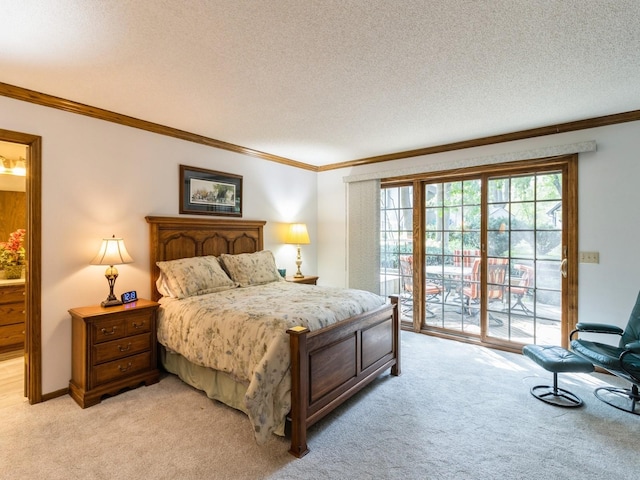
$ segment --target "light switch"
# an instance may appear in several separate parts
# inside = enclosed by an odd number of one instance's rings
[[[579,255],[579,262],[582,263],[589,263],[598,264],[599,262],[599,252],[580,252]]]

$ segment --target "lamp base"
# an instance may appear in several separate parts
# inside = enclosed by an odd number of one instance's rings
[[[301,271],[301,265],[302,263],[300,249],[300,245],[298,245],[297,248],[297,255],[296,262],[297,270],[295,274],[294,273],[294,278],[304,278],[304,276]]]
[[[102,307],[110,307],[115,306],[122,305],[122,301],[117,298],[114,294],[114,288],[115,282],[118,276],[118,271],[114,266],[110,266],[106,271],[105,276],[108,282],[110,291],[108,296],[106,300],[100,303]]]
[[[108,297],[108,299],[102,302],[101,303],[101,307],[106,308],[106,307],[110,307],[122,305],[122,301],[121,301],[116,298],[110,299]]]

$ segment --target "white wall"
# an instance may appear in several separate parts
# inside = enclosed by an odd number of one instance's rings
[[[244,175],[244,219],[266,220],[265,247],[275,252],[279,266],[294,272],[295,246],[282,245],[282,230],[286,222],[307,222],[312,243],[302,247],[304,273],[320,275],[319,284],[346,286],[345,191],[344,176],[380,171],[393,175],[393,170],[591,140],[598,142],[598,152],[581,154],[579,168],[579,250],[600,251],[600,265],[581,264],[579,271],[579,321],[605,321],[624,326],[640,286],[640,257],[637,246],[640,230],[635,210],[640,201],[640,190],[637,186],[640,170],[637,154],[640,150],[640,122],[631,123],[359,167],[315,173],[39,106],[0,96],[0,128],[42,136],[43,185],[42,210],[42,315],[43,394],[66,388],[70,377],[71,342],[69,308],[100,303],[109,293],[102,267],[89,265],[103,237],[123,236],[135,263],[121,266],[115,293],[136,289],[142,297],[149,295],[148,232],[145,215],[178,215],[178,164],[183,164]]]
[[[579,264],[578,321],[612,323],[622,326],[626,324],[640,287],[640,223],[636,212],[640,203],[640,162],[637,157],[640,150],[640,121],[623,124],[476,148],[319,173],[318,182],[318,234],[320,241],[318,261],[318,274],[323,282],[339,286],[346,286],[345,215],[346,184],[341,180],[346,176],[375,172],[387,172],[384,176],[393,177],[399,169],[485,157],[502,153],[516,152],[593,140],[597,142],[597,152],[579,154],[579,250],[584,251],[599,251],[600,264]]]
[[[148,298],[150,293],[147,215],[179,215],[179,165],[182,164],[243,175],[243,219],[266,220],[264,248],[273,250],[280,267],[295,271],[295,246],[282,244],[282,230],[286,222],[307,222],[312,243],[303,247],[303,268],[307,273],[315,272],[318,246],[316,227],[317,206],[316,173],[151,133],[0,96],[0,128],[41,136],[43,172],[42,197],[42,319],[43,395],[66,388],[71,374],[71,332],[68,308],[96,304],[106,298],[108,289],[103,267],[89,265],[103,238],[113,235],[124,237],[128,250],[135,262],[117,267],[120,274],[116,284],[116,294],[135,288],[140,296]]]

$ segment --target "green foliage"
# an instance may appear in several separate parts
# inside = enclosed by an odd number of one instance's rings
[[[410,254],[414,253],[413,252],[412,244],[403,243],[401,244],[388,243],[381,251],[381,268],[399,269],[399,259],[400,255]]]
[[[491,213],[487,220],[488,238],[487,255],[501,257],[516,256],[526,258],[556,257],[560,239],[558,233],[559,228],[547,214],[555,204],[562,201],[562,172],[546,172],[532,175],[511,176],[489,179],[487,195]],[[481,207],[481,191],[482,183],[480,179],[427,184],[425,192],[426,212],[426,260],[428,265],[449,261],[456,250],[480,250]],[[394,187],[384,192],[383,209],[388,217],[382,221],[387,227],[392,226],[396,229],[398,238],[412,234],[412,187]],[[412,244],[406,243],[393,249],[393,241],[387,238],[387,246],[383,248],[383,265],[397,265],[397,255],[411,252]]]

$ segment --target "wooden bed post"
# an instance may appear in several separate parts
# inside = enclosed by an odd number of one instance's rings
[[[301,326],[297,326],[286,330],[290,337],[291,369],[291,444],[290,453],[298,458],[307,454],[309,450],[307,444],[307,412],[309,389],[307,338],[308,329]]]
[[[391,374],[395,376],[401,375],[401,322],[399,311],[400,310],[399,297],[394,295],[390,296],[391,304],[394,305],[393,318],[392,320],[393,324],[393,334],[394,336],[393,343],[395,350],[395,355],[396,363],[391,368]]]

